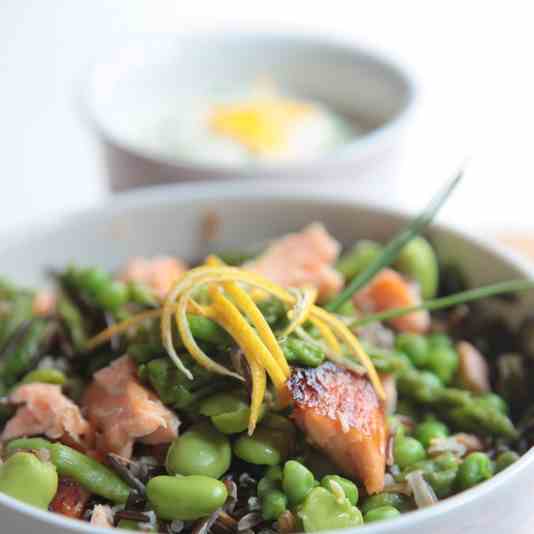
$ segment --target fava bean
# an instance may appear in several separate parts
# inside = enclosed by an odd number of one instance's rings
[[[464,490],[470,488],[485,480],[490,479],[493,475],[493,468],[491,460],[485,453],[479,452],[474,452],[469,454],[459,466],[456,478],[456,484],[459,490]]]
[[[336,269],[348,280],[353,278],[369,266],[378,256],[382,251],[383,247],[379,243],[368,240],[361,240],[356,243],[353,248],[341,256],[336,265]]]
[[[314,486],[315,481],[313,473],[298,461],[290,460],[285,463],[283,470],[282,487],[289,500],[292,507],[301,503]]]
[[[261,498],[262,516],[264,520],[276,520],[287,508],[287,498],[285,494],[278,490],[275,489],[268,492]]]
[[[500,472],[511,465],[517,461],[520,457],[516,452],[512,451],[505,451],[497,456],[495,464],[495,469],[498,474]]]
[[[20,501],[37,507],[46,510],[53,499],[56,493],[58,485],[58,478],[56,468],[52,463],[42,461],[32,453],[28,452],[17,452],[8,458],[6,462],[0,466],[0,492],[4,493]]]
[[[347,499],[348,499],[351,504],[355,506],[357,504],[359,495],[357,486],[350,480],[337,475],[327,475],[321,479],[321,485],[330,491],[332,491],[331,484],[330,486],[331,481],[336,482],[343,490]]]
[[[411,509],[410,500],[402,494],[389,492],[385,492],[367,497],[363,502],[361,506],[362,513],[366,514],[373,509],[385,506],[391,506],[401,511],[407,511]]]
[[[417,439],[410,437],[402,437],[395,439],[394,450],[394,456],[395,462],[402,469],[408,466],[424,459],[426,455],[423,445]]]
[[[399,516],[400,514],[399,510],[391,506],[385,506],[374,508],[364,515],[364,519],[365,523],[387,520],[388,519],[392,519]]]
[[[21,381],[21,384],[34,383],[46,383],[50,384],[63,385],[66,381],[66,377],[64,373],[56,369],[50,368],[45,368],[41,369],[37,369],[26,374]]]
[[[228,438],[219,432],[208,423],[201,423],[194,426],[173,441],[168,450],[165,465],[168,473],[172,475],[178,474],[185,475],[201,475],[218,478],[228,470],[231,460],[231,450]]]
[[[224,484],[215,478],[201,475],[192,475],[188,476],[157,476],[149,480],[146,487],[147,498],[159,518],[165,520],[195,520],[206,516],[212,513],[223,505],[227,497],[227,490]]]
[[[305,532],[314,532],[324,530],[329,530],[359,526],[363,523],[363,518],[359,509],[351,505],[347,499],[339,500],[334,494],[322,487],[316,487],[309,492],[302,504],[298,509],[297,514],[302,523]]]
[[[459,364],[459,357],[454,347],[439,344],[432,347],[429,352],[426,367],[438,376],[445,385],[449,384],[457,371]]]
[[[258,465],[276,465],[287,459],[291,445],[291,437],[281,431],[260,426],[256,428],[254,433],[251,437],[244,433],[235,441],[233,449],[236,456],[247,462]]]

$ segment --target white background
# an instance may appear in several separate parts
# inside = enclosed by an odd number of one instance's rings
[[[0,229],[9,230],[13,225],[92,205],[106,194],[105,176],[96,143],[80,118],[75,97],[77,84],[83,77],[90,59],[123,39],[128,32],[174,32],[200,28],[245,27],[249,29],[295,29],[341,35],[397,56],[415,73],[421,83],[420,107],[407,137],[401,171],[405,185],[403,195],[387,200],[404,208],[417,209],[439,182],[448,177],[467,155],[471,158],[465,182],[442,216],[446,221],[491,233],[532,228],[534,151],[532,145],[534,78],[533,72],[534,34],[530,2],[406,0],[331,1],[292,0],[259,2],[251,0],[180,1],[158,0],[0,0]]]

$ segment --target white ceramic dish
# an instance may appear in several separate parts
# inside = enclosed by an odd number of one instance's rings
[[[415,101],[415,89],[411,77],[392,61],[347,43],[325,38],[295,35],[236,32],[222,32],[187,35],[147,36],[134,40],[96,62],[85,85],[83,99],[86,114],[103,145],[112,189],[123,190],[142,185],[209,179],[249,178],[321,179],[342,176],[354,178],[372,171],[386,173],[386,169],[392,168],[402,129]],[[284,90],[322,102],[342,114],[358,120],[366,127],[367,133],[328,155],[314,160],[266,166],[212,165],[183,161],[147,147],[138,138],[140,125],[149,124],[162,108],[187,105],[191,98],[212,93],[214,89],[245,88],[259,79],[269,78]]]
[[[173,253],[186,258],[197,258],[211,248],[249,246],[299,228],[314,220],[323,221],[330,232],[346,244],[361,237],[386,239],[407,219],[403,215],[345,200],[338,194],[304,194],[302,190],[233,182],[229,184],[198,184],[194,186],[178,186],[135,192],[115,198],[107,205],[67,219],[51,227],[37,225],[13,234],[11,239],[0,243],[0,272],[25,283],[39,283],[44,267],[65,265],[69,261],[115,268],[131,255],[142,254]],[[530,451],[521,460],[489,481],[427,509],[409,513],[396,520],[356,529],[363,534],[477,534],[490,532],[494,534],[531,533],[534,525],[534,508],[531,504],[534,484],[534,451]],[[533,276],[534,271],[520,260],[495,246],[440,226],[434,226],[430,232],[441,254],[455,257],[464,267],[473,284],[481,284],[506,278]],[[110,530],[95,529],[84,523],[34,509],[0,494],[0,532],[8,534],[28,534],[33,531],[42,534],[104,534]],[[219,234],[208,245],[200,240],[204,218],[209,213],[216,213],[220,222]],[[534,303],[531,297],[516,308],[519,314]]]

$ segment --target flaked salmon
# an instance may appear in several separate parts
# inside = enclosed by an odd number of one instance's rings
[[[244,267],[260,274],[285,287],[297,287],[312,286],[317,288],[321,298],[325,298],[334,294],[340,290],[343,284],[343,277],[333,267],[340,251],[340,245],[325,229],[320,223],[314,223],[304,228],[301,232],[289,234],[280,239],[273,241],[264,254],[254,261],[248,263]]]
[[[173,285],[188,269],[187,265],[178,259],[164,256],[160,256],[149,259],[140,257],[134,258],[130,260],[119,277],[124,281],[135,281],[140,282],[152,289],[159,298],[164,298]]]
[[[366,313],[380,312],[396,308],[414,306],[421,303],[421,298],[417,287],[409,282],[399,273],[386,267],[376,275],[364,288],[354,295],[353,300],[355,306]],[[391,320],[390,322],[397,330],[416,333],[424,333],[430,328],[430,315],[428,311],[421,310]]]
[[[65,516],[78,519],[82,517],[86,506],[91,497],[91,493],[82,487],[78,482],[66,477],[60,477],[59,482],[58,489],[54,498],[49,507],[50,511],[58,513]]]
[[[289,380],[288,385],[294,404],[293,417],[312,444],[320,449],[350,477],[362,480],[368,493],[375,493],[383,490],[384,482],[387,433],[384,412],[372,386],[366,377],[356,375],[329,362],[315,369],[296,369]]]
[[[171,442],[177,435],[179,421],[175,414],[166,408],[156,396],[138,381],[135,363],[126,355],[116,360],[109,366],[95,373],[94,380],[85,393],[83,401],[84,411],[97,433],[97,449],[103,452],[113,452],[128,458],[131,457],[133,445],[136,440],[152,445]]]
[[[82,437],[90,433],[90,425],[82,415],[78,406],[63,394],[59,385],[39,383],[32,383],[19,386],[9,396],[10,403],[22,405],[17,409],[15,414],[7,423],[2,434],[2,440],[7,440],[23,436],[44,435],[52,439],[59,439],[66,434],[74,441],[79,442]]]

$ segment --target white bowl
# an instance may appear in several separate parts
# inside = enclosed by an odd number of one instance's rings
[[[386,174],[392,169],[402,130],[414,102],[415,94],[414,85],[409,75],[392,61],[353,45],[327,38],[281,34],[234,32],[209,33],[187,35],[147,36],[132,41],[98,61],[91,70],[83,92],[86,113],[103,145],[112,189],[121,190],[139,186],[190,180],[242,178],[321,179],[343,176],[356,178],[370,172]],[[140,125],[149,123],[159,110],[186,105],[195,96],[213,94],[213,89],[245,88],[259,79],[268,77],[283,89],[323,102],[343,115],[359,119],[368,131],[325,157],[283,164],[254,166],[205,164],[173,158],[138,139]]]
[[[145,190],[115,197],[112,202],[94,210],[71,217],[52,227],[34,224],[30,229],[14,233],[10,242],[0,242],[1,273],[28,284],[40,283],[45,267],[60,267],[72,260],[85,264],[116,268],[130,256],[169,253],[188,258],[199,258],[210,249],[229,247],[234,249],[255,244],[300,228],[312,221],[323,221],[331,233],[346,244],[363,237],[384,240],[408,220],[406,216],[374,207],[359,205],[338,195],[303,193],[301,189],[232,182],[228,184],[202,184]],[[424,510],[408,513],[395,520],[356,529],[358,533],[407,534],[484,533],[500,534],[533,532],[534,508],[531,503],[534,484],[534,451],[531,450],[516,463],[487,482]],[[463,267],[474,285],[515,277],[532,277],[534,273],[531,267],[498,247],[441,226],[433,226],[430,231],[440,252],[446,256],[453,256]],[[110,531],[93,528],[87,524],[38,510],[0,494],[1,533],[12,534],[38,532],[45,534],[105,533]],[[214,213],[220,220],[219,232],[210,243],[200,240],[206,215]],[[521,314],[534,304],[531,294],[516,310]]]

